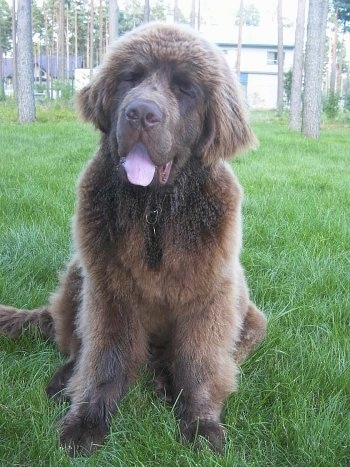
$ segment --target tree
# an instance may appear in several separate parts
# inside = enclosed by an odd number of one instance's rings
[[[201,0],[198,0],[197,18],[197,25],[198,31],[200,30],[201,22]]]
[[[37,35],[42,41],[45,32],[44,23],[44,11],[43,13],[44,8],[39,7],[35,1],[33,1],[32,4],[32,22],[33,34]]]
[[[298,5],[295,36],[295,44],[293,60],[293,66],[291,90],[289,124],[289,128],[296,131],[300,131],[301,127],[301,114],[302,102],[301,98],[302,92],[302,86],[304,45],[305,15],[305,10],[306,0],[298,0]]]
[[[166,20],[167,12],[167,4],[166,6],[164,0],[157,0],[153,7],[151,9],[150,14],[150,18],[152,21],[156,20],[160,20],[164,21]]]
[[[98,57],[98,61],[100,62],[102,61],[103,53],[103,36],[104,32],[103,9],[103,2],[104,1],[100,0],[99,4],[98,17],[98,21],[99,41],[99,49],[98,47],[99,52]]]
[[[40,57],[43,43],[43,39],[45,34],[44,23],[44,16],[41,9],[40,9],[35,1],[32,4],[32,30],[33,34],[34,56],[34,60],[36,55]]]
[[[285,99],[288,104],[290,104],[291,94],[292,74],[293,74],[291,69],[284,73],[283,86]]]
[[[119,11],[118,4],[117,0],[109,0],[109,40],[110,44],[112,42],[118,37],[119,33],[118,25],[119,23]]]
[[[195,28],[195,16],[196,18],[195,11],[195,0],[192,0],[191,3],[190,21],[190,23],[191,27]]]
[[[11,27],[11,12],[9,6],[5,0],[0,0],[0,100],[5,99],[4,80],[3,60],[3,56],[4,52],[10,49]]]
[[[18,48],[17,52],[18,92],[18,119],[20,123],[28,123],[35,120],[34,82],[33,64],[32,31],[31,0],[18,0],[17,19],[17,30]]]
[[[9,6],[6,0],[0,0],[0,45],[3,51],[4,52],[9,51],[11,48],[12,20],[11,15],[11,11]]]
[[[142,24],[144,20],[144,9],[139,0],[127,0],[124,4],[124,10],[121,10],[119,14],[119,23],[118,27],[120,36],[126,32],[129,31]]]
[[[149,0],[145,0],[144,9],[144,22],[147,23],[150,21],[150,4]]]
[[[328,0],[309,0],[309,5],[305,62],[305,85],[303,98],[302,121],[302,133],[307,136],[315,138],[319,137],[321,121],[322,105],[322,84],[323,68],[325,47],[326,31],[328,8]]]
[[[94,60],[94,11],[94,0],[90,0],[90,8],[89,39],[89,43],[88,41],[89,47],[89,61],[90,73],[90,77],[91,79],[93,74]]]
[[[236,73],[239,78],[240,76],[241,55],[242,41],[242,32],[244,21],[244,0],[240,0],[239,15],[239,23],[238,34],[237,47],[236,64],[235,69],[236,67]]]
[[[126,0],[124,4],[124,10],[120,11],[119,18],[119,33],[123,34],[127,31],[131,30],[138,26],[142,24],[144,20],[144,6],[142,5],[140,0]]]
[[[344,34],[349,31],[350,11],[350,0],[334,0],[331,4],[333,35],[330,46],[330,68],[329,93],[330,95],[341,92],[343,61]],[[343,37],[339,41],[339,33],[342,33]]]
[[[283,96],[284,92],[283,87],[283,82],[284,74],[283,76],[284,61],[283,38],[283,28],[282,5],[282,0],[278,0],[277,9],[278,38],[277,58],[278,72],[277,98],[277,115],[281,116],[283,109]]]
[[[13,91],[13,95],[16,99],[17,95],[18,84],[17,77],[18,73],[17,72],[17,28],[16,5],[16,0],[12,0],[12,37],[13,59],[13,68],[12,79]]]
[[[4,100],[5,98],[4,79],[3,60],[3,50],[2,45],[0,40],[0,100]],[[0,36],[1,34],[1,22],[0,24]]]
[[[59,77],[62,81],[66,76],[65,69],[65,61],[63,58],[65,54],[65,46],[64,48],[65,40],[65,36],[64,32],[65,26],[65,0],[59,0],[59,14],[58,19],[59,17],[58,26],[58,56],[60,57],[59,64]]]
[[[350,28],[349,26],[350,20],[350,0],[333,0],[333,8],[336,8],[338,11],[338,20],[342,27],[342,33],[349,32]]]
[[[338,15],[339,13],[337,3],[339,2],[335,2],[335,6],[332,17],[333,36],[330,41],[330,70],[329,91],[330,95],[335,93],[335,89],[337,70],[337,56],[338,34],[338,30],[339,26]]]
[[[241,18],[242,18],[243,24],[246,26],[255,26],[255,27],[259,26],[260,22],[260,15],[259,11],[255,6],[254,4],[248,4],[243,7],[243,10],[240,8],[238,13],[237,14],[235,24],[237,27],[240,23]]]
[[[179,4],[178,0],[174,0],[174,23],[178,23],[179,21]]]

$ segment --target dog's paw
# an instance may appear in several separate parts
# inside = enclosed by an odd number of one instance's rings
[[[153,380],[153,384],[156,395],[164,402],[170,404],[174,403],[173,402],[173,398],[172,394],[171,385],[169,379],[164,376],[164,377],[160,376],[156,376]]]
[[[220,425],[220,424],[212,420],[202,419],[198,419],[189,423],[183,420],[180,421],[180,427],[183,438],[188,442],[197,445],[200,438],[201,437],[205,438],[209,443],[210,447],[215,451],[219,453],[223,452],[225,441],[225,434],[224,430]]]
[[[69,397],[65,392],[65,385],[61,385],[59,386],[51,383],[46,386],[45,391],[48,398],[59,404],[63,403],[68,402],[70,401]]]
[[[68,381],[72,375],[74,367],[75,362],[71,360],[63,365],[57,370],[49,383],[46,387],[46,393],[48,397],[58,403],[67,402],[69,401],[69,395],[65,392],[67,385]]]
[[[60,443],[63,448],[65,448],[69,456],[73,457],[87,455],[91,453],[103,444],[107,431],[107,424],[103,421],[94,421],[90,420],[86,417],[80,417],[74,414],[69,413],[59,422],[60,439]]]

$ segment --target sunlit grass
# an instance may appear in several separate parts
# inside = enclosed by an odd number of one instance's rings
[[[162,405],[152,393],[147,375],[143,376],[127,395],[113,420],[111,433],[105,446],[88,459],[69,460],[59,448],[55,424],[66,407],[55,405],[46,399],[43,388],[62,359],[54,347],[37,336],[24,336],[19,341],[0,338],[0,465],[115,466],[342,466],[350,465],[350,403],[349,399],[350,323],[350,238],[348,214],[350,203],[349,132],[343,128],[325,129],[317,142],[290,132],[282,122],[259,118],[253,125],[261,142],[259,150],[238,159],[232,164],[245,190],[244,217],[244,247],[242,256],[253,298],[269,317],[268,338],[242,368],[240,391],[228,400],[225,409],[227,444],[225,456],[216,456],[207,449],[197,452],[179,442],[177,423],[170,408]],[[40,122],[27,126],[20,126],[10,119],[0,122],[0,301],[17,306],[36,307],[44,302],[57,283],[57,274],[71,253],[70,219],[74,209],[76,177],[97,145],[98,135],[90,128],[73,120],[70,111],[69,121],[51,118],[49,113]]]

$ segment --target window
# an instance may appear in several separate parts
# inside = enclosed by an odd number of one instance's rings
[[[270,65],[277,65],[278,62],[277,57],[277,51],[267,51],[267,64]]]
[[[240,84],[243,86],[247,86],[248,82],[248,73],[242,73],[241,71],[240,76]]]
[[[278,55],[277,51],[267,51],[267,65],[277,65],[278,63]],[[283,53],[283,60],[284,62],[285,54],[285,53]]]

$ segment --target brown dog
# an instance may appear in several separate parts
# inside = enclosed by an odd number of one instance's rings
[[[53,338],[61,351],[69,355],[67,362],[57,371],[47,389],[49,395],[56,398],[63,394],[71,400],[71,408],[60,424],[60,442],[72,453],[90,452],[103,441],[108,429],[109,417],[135,378],[140,367],[147,363],[152,371],[157,392],[168,401],[175,401],[183,437],[192,443],[199,434],[208,439],[214,449],[222,450],[224,439],[220,418],[223,402],[236,386],[237,366],[265,336],[266,319],[249,299],[247,286],[239,260],[241,241],[241,188],[225,159],[254,144],[255,140],[247,121],[235,80],[219,50],[188,29],[158,24],[152,24],[133,31],[117,41],[97,75],[77,97],[83,117],[101,130],[101,146],[80,179],[74,229],[76,253],[48,306],[31,312],[0,306],[0,332],[16,337],[29,322],[36,325],[48,336]]]

